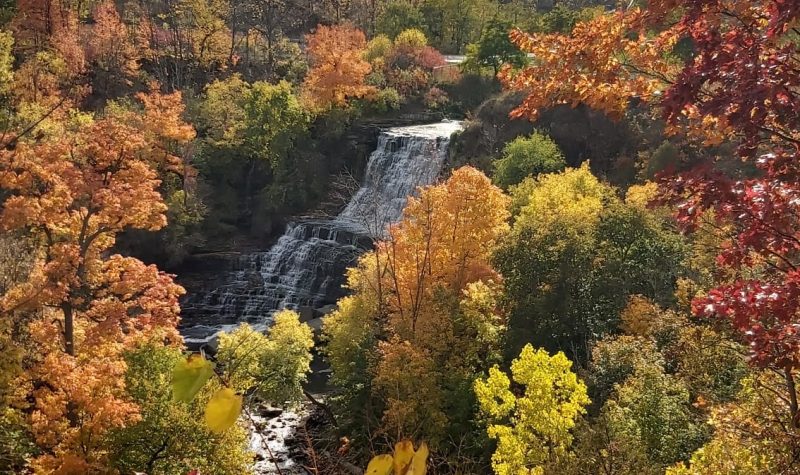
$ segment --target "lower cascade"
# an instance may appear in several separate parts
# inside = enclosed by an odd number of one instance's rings
[[[432,124],[390,128],[380,134],[376,150],[370,156],[362,184],[343,210],[334,218],[308,220],[292,223],[268,251],[242,254],[227,271],[218,276],[216,287],[193,293],[182,302],[183,325],[181,332],[188,344],[206,342],[218,332],[231,329],[240,322],[247,322],[259,327],[268,327],[271,313],[283,309],[314,308],[333,303],[343,295],[342,285],[346,268],[352,265],[360,254],[371,247],[374,239],[382,237],[390,224],[399,220],[407,199],[418,187],[434,183],[446,159],[450,136],[462,127],[460,122],[447,121]]]

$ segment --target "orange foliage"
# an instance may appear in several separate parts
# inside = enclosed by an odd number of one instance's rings
[[[144,132],[150,146],[151,161],[159,167],[182,175],[186,175],[184,167],[188,167],[177,154],[183,152],[182,148],[196,137],[196,133],[192,125],[186,123],[181,119],[184,109],[181,92],[177,91],[170,94],[161,94],[158,90],[158,83],[152,83],[149,93],[139,93],[136,97],[143,103],[145,111],[143,115],[136,115],[136,127]]]
[[[374,88],[365,84],[366,77],[372,70],[371,65],[362,57],[366,47],[366,40],[362,31],[352,27],[339,25],[330,27],[319,25],[314,33],[307,36],[307,50],[313,65],[303,84],[304,99],[312,106],[323,108],[343,105],[351,98],[359,98],[373,92]]]
[[[469,381],[495,350],[502,318],[494,304],[501,277],[491,268],[490,257],[497,241],[508,229],[508,198],[479,171],[470,167],[458,168],[445,183],[421,189],[418,198],[409,198],[402,220],[390,228],[388,239],[377,244],[375,251],[363,257],[358,269],[351,270],[350,286],[362,296],[376,295],[385,339],[376,346],[379,359],[375,368],[372,391],[386,402],[380,430],[394,439],[411,436],[425,439],[434,446],[441,441],[449,422],[445,407],[447,390],[442,384],[443,378],[462,378]]]
[[[105,1],[96,7],[93,14],[95,23],[91,29],[86,48],[87,59],[94,64],[95,73],[102,72],[105,76],[104,88],[108,89],[113,81],[123,81],[134,76],[138,70],[139,53],[131,40],[128,29],[122,22],[113,2]]]
[[[9,26],[14,34],[15,42],[15,50],[24,60],[15,75],[14,96],[19,102],[34,102],[45,108],[49,108],[60,102],[65,101],[64,95],[74,103],[88,92],[88,88],[79,86],[79,77],[86,72],[86,63],[85,52],[80,40],[78,17],[67,2],[51,0],[22,0],[17,3],[16,13]]]
[[[103,466],[102,434],[137,420],[137,407],[125,396],[123,350],[153,338],[168,344],[178,344],[179,297],[184,291],[166,274],[133,258],[107,254],[115,242],[116,234],[127,228],[158,230],[166,224],[166,207],[158,190],[160,183],[153,167],[159,146],[153,142],[153,135],[109,116],[96,121],[74,133],[40,143],[19,142],[14,150],[0,150],[0,186],[10,193],[0,213],[0,230],[28,230],[41,247],[38,259],[27,281],[15,286],[0,298],[0,310],[11,318],[21,311],[36,316],[29,326],[35,359],[24,377],[27,398],[33,401],[30,415],[33,434],[43,453],[32,465],[43,472],[89,473]],[[171,116],[152,104],[147,105],[143,120],[154,117],[175,128],[163,127],[158,137],[185,138],[191,135],[176,115]]]
[[[83,51],[79,44],[78,19],[76,13],[71,8],[69,3],[57,0],[22,0],[17,3],[16,14],[10,25],[15,37],[17,49],[25,54],[29,54],[53,48],[62,56],[74,72],[82,71],[84,67],[84,60]]]
[[[679,37],[673,29],[654,36],[638,29],[642,19],[642,11],[634,10],[603,15],[576,25],[571,35],[551,34],[531,34],[515,29],[510,35],[512,41],[524,51],[533,55],[533,64],[517,72],[507,65],[501,72],[499,77],[507,88],[525,91],[528,95],[512,115],[536,118],[539,109],[558,104],[576,105],[582,103],[619,118],[626,111],[631,97],[648,100],[665,86],[663,79],[676,70],[664,57],[664,53],[671,50]]]

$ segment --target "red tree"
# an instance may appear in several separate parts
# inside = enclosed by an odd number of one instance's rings
[[[633,95],[660,109],[671,133],[684,133],[688,139],[702,138],[705,144],[734,143],[739,158],[753,167],[756,173],[732,175],[715,166],[719,152],[709,148],[689,172],[664,175],[662,201],[676,205],[678,219],[685,229],[692,230],[706,210],[713,210],[717,220],[734,224],[734,234],[718,257],[718,265],[755,275],[718,286],[693,302],[696,315],[726,318],[749,345],[753,363],[782,370],[786,378],[795,425],[799,420],[794,374],[800,367],[800,179],[800,58],[797,39],[800,2],[796,0],[652,0],[646,10],[619,11],[577,26],[572,36],[512,34],[514,42],[537,57],[533,65],[514,76],[508,69],[503,77],[507,85],[530,93],[517,114],[534,116],[537,109],[555,103],[585,103],[618,116],[625,112]],[[691,43],[692,54],[685,61],[671,54],[678,39]]]

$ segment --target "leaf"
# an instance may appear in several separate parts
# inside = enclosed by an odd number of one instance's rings
[[[408,440],[397,442],[394,449],[393,466],[393,471],[394,475],[401,475],[405,474],[409,464],[414,456],[414,452],[413,443]]]
[[[422,442],[412,458],[410,467],[409,468],[405,475],[425,475],[426,473],[427,459],[429,454],[429,450],[426,443]]]
[[[207,405],[205,411],[205,420],[207,425],[211,431],[218,434],[222,433],[231,427],[237,421],[242,409],[242,396],[236,394],[231,388],[221,388],[212,396]]]
[[[365,475],[387,475],[391,474],[393,465],[393,457],[389,454],[383,454],[373,457],[370,461],[365,472]]]
[[[174,401],[190,402],[213,374],[213,363],[207,360],[201,354],[192,354],[185,360],[180,361],[173,370],[172,377],[172,393]]]

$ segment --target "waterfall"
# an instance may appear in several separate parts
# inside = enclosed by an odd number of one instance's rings
[[[359,255],[372,246],[372,241],[385,235],[388,225],[400,219],[407,198],[419,187],[433,183],[440,172],[447,154],[450,134],[460,129],[460,123],[447,121],[435,124],[390,128],[380,134],[376,150],[370,155],[362,184],[346,206],[337,216],[330,219],[305,220],[288,225],[286,231],[268,251],[242,254],[231,270],[220,276],[218,287],[190,295],[182,302],[183,324],[181,331],[188,343],[206,341],[217,332],[230,329],[240,322],[248,322],[260,326],[268,324],[269,317],[274,311],[286,308],[317,307],[334,302],[343,295],[342,285],[346,268],[354,264]]]

